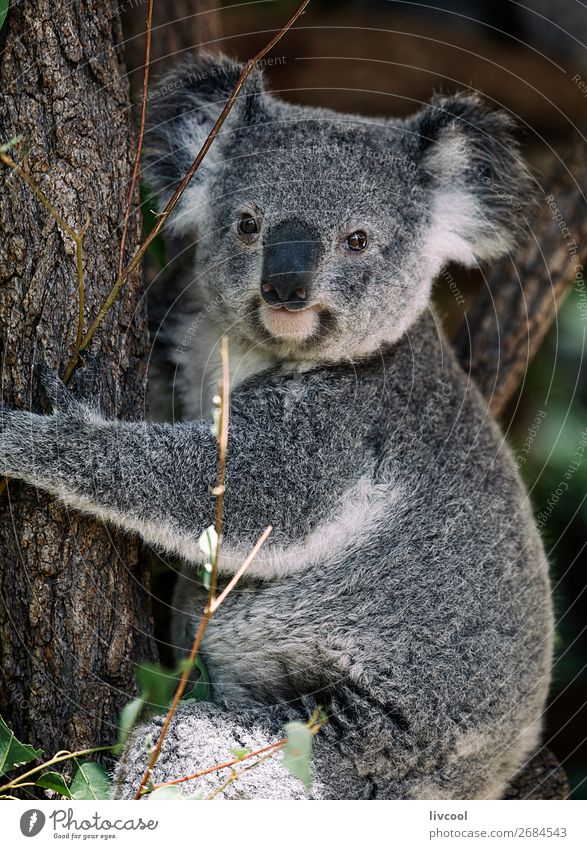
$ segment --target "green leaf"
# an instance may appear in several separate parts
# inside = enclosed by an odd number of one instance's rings
[[[156,212],[157,204],[155,196],[152,191],[143,180],[140,185],[140,194],[142,217],[142,240],[145,240],[157,222],[157,216]],[[165,244],[163,237],[159,234],[151,243],[148,250],[160,267],[164,268],[167,264]]]
[[[229,751],[236,759],[241,760],[247,755],[251,753],[252,750],[249,748],[234,748]]]
[[[210,678],[204,662],[200,655],[196,655],[195,665],[199,671],[199,676],[192,689],[185,693],[182,699],[192,699],[198,701],[212,701],[212,691]]]
[[[308,727],[300,722],[290,722],[283,727],[287,735],[287,740],[283,752],[283,765],[309,789],[312,783],[311,772],[311,759],[313,736]]]
[[[120,755],[125,742],[144,708],[145,703],[143,698],[138,697],[127,703],[122,710],[119,721],[119,728],[118,741],[115,754]]]
[[[60,795],[68,799],[72,799],[73,798],[64,778],[60,773],[53,771],[48,771],[50,772],[43,773],[36,783],[36,786],[52,790],[56,792]]]
[[[179,788],[175,786],[170,786],[168,787],[162,787],[154,791],[148,795],[148,800],[177,800],[182,798]]]
[[[99,763],[91,761],[76,761],[77,768],[74,774],[70,789],[71,799],[82,800],[104,800],[110,798],[111,788],[111,782],[105,770]]]
[[[0,716],[0,775],[3,775],[14,767],[26,764],[40,757],[44,752],[39,749],[34,749],[31,745],[24,744],[17,740],[14,734]]]
[[[144,663],[137,668],[137,679],[140,690],[140,698],[146,703],[150,710],[159,711],[166,710],[169,702],[177,686],[177,682],[175,672],[156,664]]]
[[[206,793],[202,788],[195,790],[191,795],[183,796],[183,800],[206,800]]]
[[[8,10],[9,4],[9,0],[0,0],[0,30],[4,23]]]
[[[12,148],[22,140],[23,136],[15,136],[10,139],[6,142],[0,145],[0,153],[5,153],[12,149]],[[2,0],[0,0],[0,4],[1,6]],[[0,25],[1,28],[1,22]]]
[[[212,565],[207,562],[200,566],[199,571],[199,577],[205,590],[209,591],[211,586]]]
[[[203,531],[199,538],[198,543],[199,548],[204,554],[208,562],[213,563],[216,556],[218,541],[218,536],[214,526],[212,525]]]

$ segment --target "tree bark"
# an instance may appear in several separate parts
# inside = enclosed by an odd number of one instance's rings
[[[19,736],[51,752],[108,743],[115,739],[119,710],[133,692],[135,663],[154,656],[148,590],[150,581],[136,541],[75,512],[69,512],[41,492],[11,481],[0,499],[0,621],[0,711]],[[114,281],[121,225],[124,214],[134,148],[127,80],[121,49],[122,36],[117,3],[104,0],[59,4],[45,0],[22,0],[11,5],[0,38],[0,143],[17,135],[24,138],[12,154],[29,172],[65,221],[78,231],[91,215],[85,240],[86,328]],[[2,398],[9,406],[43,410],[34,374],[34,362],[43,359],[62,373],[73,349],[78,308],[74,245],[19,177],[0,164],[0,336],[2,367]],[[143,409],[148,338],[140,275],[134,275],[94,340],[102,381],[101,400],[104,412],[122,417],[141,417]],[[138,234],[134,225],[129,234],[129,252]]]
[[[553,165],[544,182],[544,192],[533,228],[533,238],[521,255],[498,262],[488,273],[485,291],[471,311],[455,340],[455,346],[462,365],[471,375],[489,402],[495,415],[502,414],[518,389],[528,366],[536,353],[562,302],[574,285],[577,296],[577,305],[583,319],[587,321],[587,286],[584,272],[587,265],[587,204],[584,193],[587,182],[587,145],[582,137],[578,136],[565,155]]]

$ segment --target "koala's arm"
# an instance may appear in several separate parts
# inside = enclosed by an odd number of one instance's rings
[[[285,723],[292,721],[306,721],[316,708],[313,698],[305,698],[298,707],[285,704],[266,706],[259,705],[226,707],[204,702],[192,702],[181,704],[174,717],[152,777],[155,784],[162,783],[206,771],[212,766],[232,760],[235,750],[245,748],[253,752],[273,746],[286,738]],[[240,773],[238,780],[221,789],[232,770],[226,769],[212,772],[178,785],[186,796],[197,791],[207,798],[213,794],[220,799],[350,799],[373,798],[375,785],[370,777],[359,777],[352,762],[341,753],[339,737],[333,720],[315,735],[311,763],[312,786],[309,790],[283,766],[282,753],[279,749],[254,769],[248,769],[257,759],[248,760],[236,765],[235,770]],[[158,716],[135,730],[116,768],[113,795],[114,799],[132,799],[138,788],[148,761],[147,742],[158,739],[164,717]]]
[[[171,424],[106,420],[88,403],[77,400],[54,375],[44,368],[42,378],[54,411],[49,417],[22,411],[0,410],[0,473],[50,492],[66,504],[141,535],[148,542],[192,561],[198,554],[198,538],[203,529],[213,523],[215,500],[210,491],[217,480],[217,443],[211,429],[211,421],[201,420]],[[225,526],[226,536],[250,547],[268,523],[275,524],[282,539],[296,530],[283,527],[280,513],[305,516],[308,497],[299,483],[318,434],[309,434],[307,444],[300,450],[294,429],[282,426],[279,417],[283,404],[278,392],[272,389],[234,399],[231,408]],[[297,489],[296,511],[279,504],[274,492],[277,481],[286,478]],[[325,460],[325,476],[335,474]],[[271,433],[267,428],[267,420],[274,422]]]
[[[209,491],[216,478],[216,442],[208,422],[200,421],[171,425],[103,419],[92,406],[78,401],[57,378],[44,370],[43,381],[54,410],[53,415],[43,416],[21,411],[0,410],[0,472],[50,492],[66,504],[138,533],[147,541],[188,557],[196,551],[198,535],[213,520],[213,499]]]

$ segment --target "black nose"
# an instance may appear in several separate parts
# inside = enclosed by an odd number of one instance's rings
[[[303,221],[289,220],[278,225],[269,232],[265,241],[261,285],[261,293],[265,303],[275,307],[287,304],[288,308],[299,309],[307,305],[311,292],[311,285],[321,252],[321,244],[318,232]]]

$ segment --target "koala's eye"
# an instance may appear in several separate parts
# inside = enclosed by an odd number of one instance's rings
[[[368,243],[367,234],[363,231],[357,231],[350,234],[345,241],[345,245],[349,250],[357,252],[365,249]]]
[[[238,232],[242,235],[249,237],[255,236],[259,231],[258,223],[255,217],[250,213],[243,213],[238,223]]]

